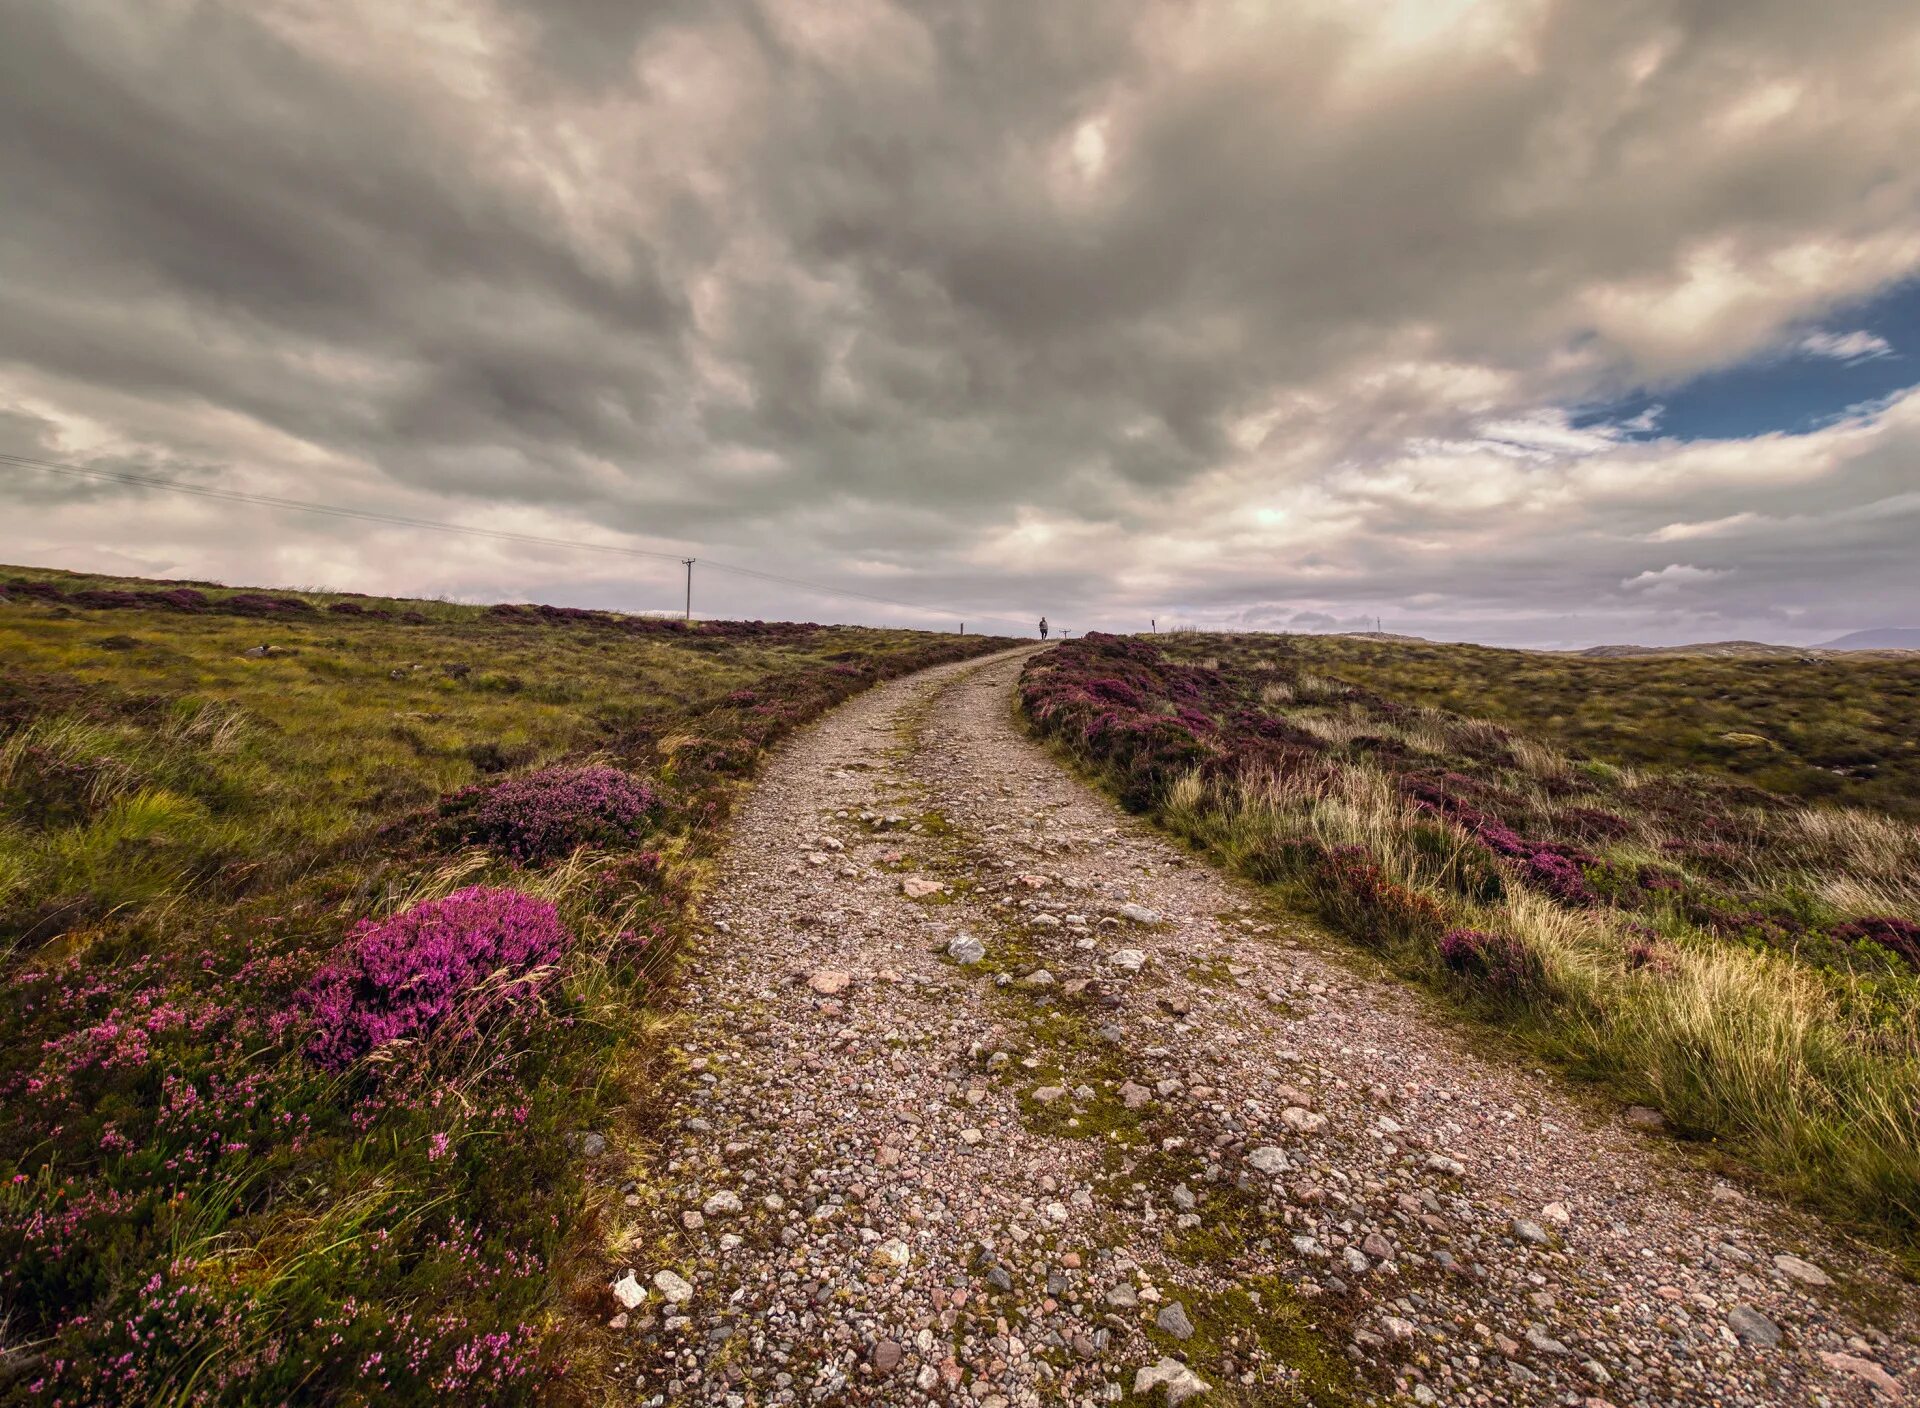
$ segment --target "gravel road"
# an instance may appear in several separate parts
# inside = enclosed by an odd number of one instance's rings
[[[777,755],[739,816],[684,998],[681,1087],[610,1267],[630,1400],[652,1404],[1416,1403],[1616,1405],[1920,1403],[1914,1297],[1880,1254],[1707,1176],[1665,1140],[1543,1076],[1476,1053],[1428,1004],[1113,807],[1022,735],[1012,709],[1022,652],[915,675],[852,701]]]

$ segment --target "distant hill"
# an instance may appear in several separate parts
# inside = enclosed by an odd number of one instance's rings
[[[1660,647],[1633,645],[1604,645],[1587,648],[1572,653],[1591,658],[1617,658],[1641,656],[1667,656],[1680,655],[1725,658],[1791,657],[1806,654],[1805,649],[1753,641],[1736,640]]]
[[[1885,627],[1856,631],[1824,643],[1816,648],[1838,650],[1920,650],[1920,627]]]

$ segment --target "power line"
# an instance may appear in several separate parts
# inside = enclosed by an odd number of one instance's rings
[[[680,554],[621,545],[589,542],[473,526],[367,509],[360,509],[176,481],[159,477],[48,461],[0,451],[0,463],[54,473],[215,500],[538,546],[597,552],[687,565],[689,570],[689,616],[691,563]],[[896,599],[742,567],[702,557],[702,564],[734,575],[907,610],[958,618],[969,613]],[[1009,625],[1019,624],[1008,618],[986,615],[976,617]]]

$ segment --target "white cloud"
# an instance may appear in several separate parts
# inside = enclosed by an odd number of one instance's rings
[[[1645,541],[1660,543],[1720,536],[1763,521],[1759,515],[1751,512],[1742,512],[1715,519],[1697,522],[1668,524],[1646,535]]]
[[[1622,589],[1650,594],[1659,593],[1672,593],[1730,575],[1726,569],[1705,569],[1689,564],[1671,564],[1663,568],[1647,570],[1620,582]]]
[[[1796,350],[1807,356],[1852,363],[1873,360],[1893,354],[1894,349],[1886,339],[1862,329],[1845,333],[1817,331],[1806,334],[1795,345]]]

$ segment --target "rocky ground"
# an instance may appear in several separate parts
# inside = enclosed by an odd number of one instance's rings
[[[1697,1172],[1652,1125],[1588,1108],[1545,1077],[1476,1056],[1413,995],[1383,980],[1114,808],[1021,735],[1011,707],[1018,655],[937,670],[875,691],[845,707],[780,755],[740,817],[686,999],[683,1094],[660,1138],[660,1162],[632,1195],[611,1280],[625,1391],[639,1404],[938,1403],[998,1408],[1043,1403],[1847,1404],[1920,1400],[1912,1298],[1879,1255]]]

